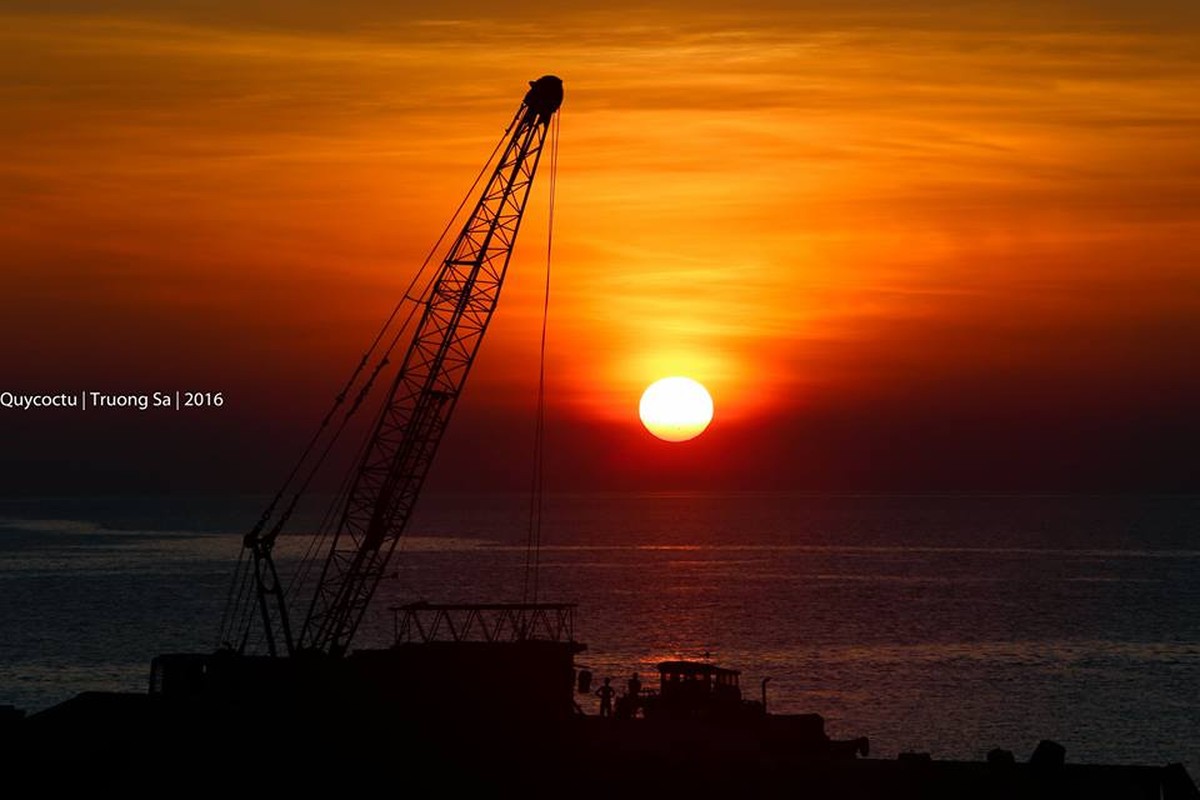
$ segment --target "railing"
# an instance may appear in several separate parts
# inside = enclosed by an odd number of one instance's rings
[[[478,641],[487,642],[508,642],[538,640],[560,642],[574,642],[574,618],[575,604],[442,604],[415,603],[393,607],[395,644]]]

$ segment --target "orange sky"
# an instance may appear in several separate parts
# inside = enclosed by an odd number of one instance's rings
[[[555,462],[566,485],[842,488],[1198,488],[1187,456],[1200,442],[1200,379],[1193,358],[1200,341],[1200,14],[1193,3],[905,4],[756,3],[729,14],[727,4],[690,2],[490,19],[491,4],[465,3],[413,11],[380,2],[266,4],[247,12],[233,3],[165,3],[9,2],[0,25],[0,391],[207,389],[233,398],[222,411],[186,420],[34,417],[0,409],[5,475],[50,475],[65,461],[128,477],[133,488],[177,469],[180,484],[222,468],[253,436],[266,436],[240,480],[270,486],[392,305],[502,131],[528,80],[551,71],[565,79],[548,371]],[[439,467],[467,484],[483,441],[481,475],[503,475],[531,414],[546,238],[546,173],[540,175],[503,300]],[[700,441],[676,446],[653,443],[635,422],[643,386],[666,374],[690,374],[713,390],[718,418]],[[131,443],[136,456],[114,466],[110,453]]]

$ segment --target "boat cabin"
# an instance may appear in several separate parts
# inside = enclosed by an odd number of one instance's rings
[[[707,662],[683,661],[664,661],[657,666],[660,676],[660,696],[683,699],[706,697],[726,699],[732,702],[740,702],[741,698],[739,683],[740,671],[723,668]]]
[[[664,716],[683,717],[724,716],[741,712],[743,707],[742,696],[739,684],[740,671],[723,668],[707,662],[678,660],[661,662],[658,666],[660,680],[658,694],[647,710],[649,716],[656,712]]]

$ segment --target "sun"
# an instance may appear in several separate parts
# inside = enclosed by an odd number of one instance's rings
[[[681,442],[695,438],[707,428],[713,417],[713,402],[711,396],[704,386],[691,378],[675,376],[663,378],[651,384],[642,395],[639,406],[639,416],[646,429],[657,438],[670,442]]]

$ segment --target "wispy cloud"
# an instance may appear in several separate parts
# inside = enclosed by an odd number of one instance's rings
[[[254,281],[293,290],[299,278],[315,288],[289,293],[289,308],[250,312],[222,293],[215,307],[234,329],[273,314],[281,351],[357,285],[398,289],[498,136],[527,79],[552,70],[567,79],[556,235],[554,356],[562,381],[598,408],[637,391],[653,370],[705,369],[730,401],[786,414],[797,381],[818,387],[851,372],[899,382],[898,362],[934,375],[968,346],[948,347],[942,360],[924,355],[942,335],[1016,348],[1023,363],[1039,359],[1029,336],[1081,341],[1102,321],[1136,327],[1188,297],[1200,208],[1200,62],[1193,48],[1200,25],[1194,3],[964,4],[824,3],[759,3],[729,14],[727,5],[702,1],[600,11],[563,3],[542,18],[526,8],[501,19],[494,4],[463,3],[415,12],[384,2],[177,5],[154,2],[9,4],[0,32],[0,243],[12,265],[0,285],[29,294],[38,279],[72,278],[81,329],[98,321],[83,298],[114,291],[187,309],[187,290],[160,291],[169,278],[202,295],[208,282]],[[515,320],[531,323],[540,308],[537,275],[515,269],[507,301]],[[504,333],[488,377],[522,365],[524,341]],[[525,237],[541,235],[545,213],[531,209]],[[334,338],[363,330],[347,310]],[[46,339],[44,346],[69,358],[69,346]],[[1196,342],[1200,332],[1184,321],[1181,338]]]

